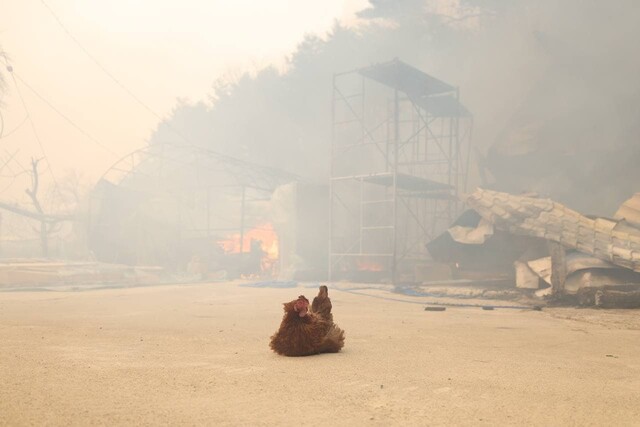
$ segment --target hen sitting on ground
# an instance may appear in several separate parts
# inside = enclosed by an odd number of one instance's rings
[[[319,294],[314,300],[309,312],[309,300],[301,294],[298,299],[284,304],[284,315],[279,329],[271,338],[270,346],[272,350],[279,354],[287,356],[304,356],[322,353],[338,352],[344,345],[344,332],[338,326],[333,323],[332,308],[331,302],[328,296],[328,290],[326,286],[321,286]]]

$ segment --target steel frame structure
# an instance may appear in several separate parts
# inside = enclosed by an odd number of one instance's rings
[[[468,174],[472,120],[468,111],[459,103],[459,90],[396,59],[389,62],[335,75],[333,81],[330,192],[329,280],[337,279],[357,270],[385,271],[391,283],[396,284],[416,262],[429,259],[425,244],[450,224],[458,213],[460,206],[459,197],[466,188]]]
[[[178,238],[196,238],[213,239],[231,234],[238,234],[240,243],[244,241],[244,231],[257,227],[256,213],[265,213],[272,194],[277,187],[298,180],[297,176],[276,169],[254,164],[217,153],[196,145],[157,144],[134,151],[114,163],[104,174],[96,185],[122,189],[129,193],[143,195],[148,205],[145,209],[156,213],[178,229]],[[95,191],[92,197],[87,227],[90,235],[106,226],[99,222],[103,216],[99,191]],[[148,262],[143,255],[137,255],[137,262]],[[168,214],[159,213],[166,205]],[[241,254],[244,248],[240,245]]]

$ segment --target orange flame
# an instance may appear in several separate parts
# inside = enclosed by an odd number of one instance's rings
[[[360,271],[365,271],[380,272],[384,270],[384,268],[381,264],[373,262],[366,260],[358,260],[356,261],[357,269]]]
[[[245,231],[241,238],[241,233],[235,233],[225,240],[218,241],[218,244],[224,249],[225,253],[249,253],[252,249],[252,242],[260,242],[260,247],[264,254],[261,263],[262,272],[274,275],[279,257],[279,244],[278,237],[274,229],[272,224],[266,223]]]

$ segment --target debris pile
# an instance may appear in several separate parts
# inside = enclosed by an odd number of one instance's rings
[[[0,262],[0,290],[16,289],[74,287],[90,288],[92,286],[100,287],[111,286],[128,286],[161,283],[165,278],[164,268],[155,266],[132,266],[94,262],[72,262],[31,259],[10,259]]]
[[[468,258],[492,261],[487,263],[498,277],[508,271],[513,274],[517,288],[534,290],[539,297],[546,297],[553,301],[568,301],[583,305],[592,305],[600,307],[640,307],[640,192],[623,204],[613,218],[593,217],[583,215],[557,202],[528,195],[515,195],[482,189],[478,189],[466,198],[466,204],[480,216],[471,224],[455,224],[442,236],[430,243],[428,247],[434,258],[467,266],[471,264]],[[512,264],[511,268],[504,268],[506,263]],[[448,238],[451,242],[442,244]]]
[[[466,199],[467,204],[479,213],[483,218],[499,228],[514,234],[541,238],[560,244],[564,247],[574,249],[625,268],[640,272],[640,229],[627,222],[624,218],[617,220],[602,218],[590,218],[550,200],[523,196],[518,196],[486,190],[478,189]]]

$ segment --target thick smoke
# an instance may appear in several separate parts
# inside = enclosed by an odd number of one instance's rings
[[[622,201],[637,190],[640,147],[638,140],[640,104],[639,61],[634,48],[640,34],[640,9],[634,0],[600,1],[467,1],[372,0],[370,7],[360,13],[361,23],[348,29],[338,24],[325,37],[309,35],[291,56],[284,73],[268,67],[254,75],[247,74],[234,81],[217,82],[208,102],[178,104],[168,123],[160,124],[150,143],[183,142],[170,128],[178,129],[194,143],[241,158],[290,171],[317,182],[327,181],[330,132],[331,81],[333,73],[353,69],[396,57],[460,88],[461,100],[475,116],[474,143],[477,148],[472,183],[512,192],[536,191],[589,213],[611,215]]]

